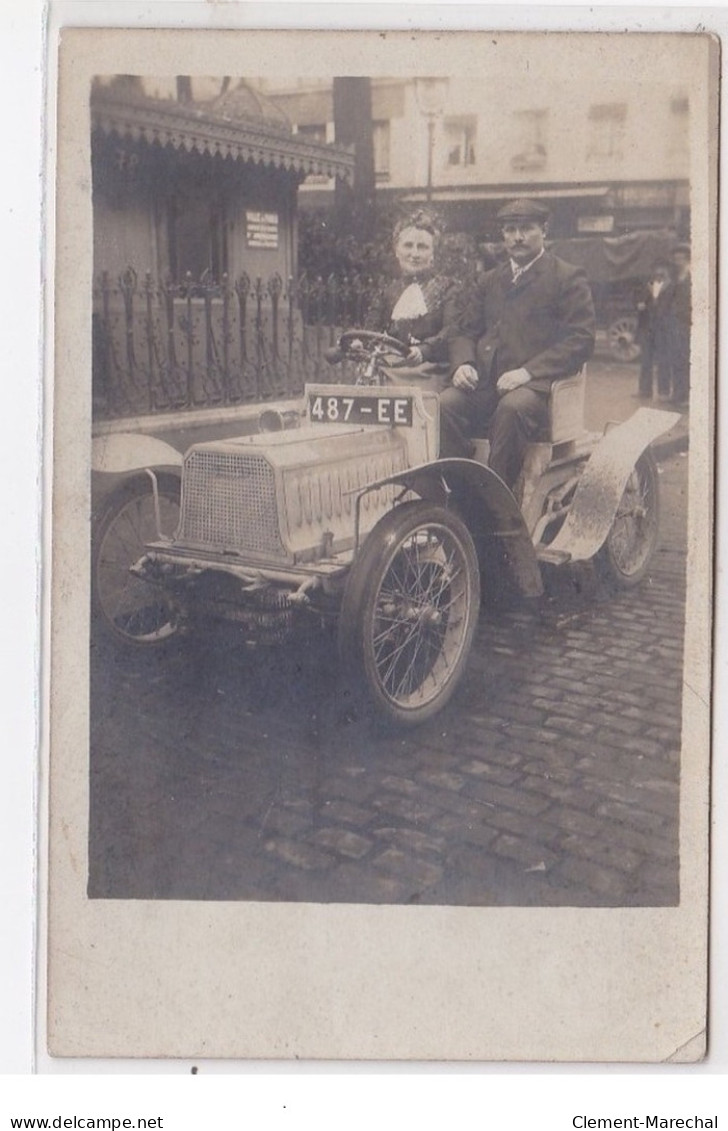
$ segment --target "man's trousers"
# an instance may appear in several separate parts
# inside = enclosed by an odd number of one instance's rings
[[[499,397],[493,386],[486,385],[472,390],[465,390],[449,387],[442,394],[440,400],[440,457],[471,457],[473,452],[472,437],[488,435],[490,440],[489,465],[510,488],[514,487],[521,470],[527,445],[543,435],[548,419],[548,393],[537,391],[525,385]]]

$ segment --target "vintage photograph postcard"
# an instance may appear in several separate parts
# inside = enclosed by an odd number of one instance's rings
[[[596,1062],[695,1062],[706,1054],[706,1023],[719,42],[706,33],[189,31],[63,28],[58,47],[52,393],[53,489],[49,751],[48,1050],[52,1056]]]

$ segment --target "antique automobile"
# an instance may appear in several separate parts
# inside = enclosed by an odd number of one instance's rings
[[[258,434],[192,444],[176,470],[149,447],[149,463],[121,508],[118,499],[94,530],[92,563],[94,603],[102,625],[119,643],[138,648],[161,647],[216,620],[234,622],[244,643],[280,642],[298,629],[332,628],[349,683],[391,724],[416,725],[434,716],[452,696],[466,665],[478,618],[482,591],[491,592],[503,576],[517,593],[536,598],[544,592],[542,570],[590,561],[613,586],[635,586],[645,575],[659,534],[658,475],[648,445],[677,421],[676,414],[645,408],[598,436],[583,428],[584,373],[555,382],[551,395],[549,436],[531,446],[519,485],[512,493],[486,465],[486,441],[477,441],[477,459],[438,459],[438,395],[397,380],[397,366],[409,347],[385,335],[355,330],[341,336],[339,351],[357,364],[356,384],[308,384],[300,403],[267,406],[261,411]]]

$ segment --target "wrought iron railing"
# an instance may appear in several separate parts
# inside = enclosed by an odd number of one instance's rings
[[[322,355],[344,329],[362,324],[372,294],[382,283],[360,276],[301,277],[284,281],[278,273],[265,280],[243,274],[234,280],[224,276],[218,281],[207,275],[196,281],[189,273],[181,282],[155,280],[148,271],[141,279],[130,266],[115,280],[106,271],[98,278],[93,294],[93,402],[96,419],[193,408],[240,404],[298,395],[306,380],[341,379],[342,368],[332,369]],[[345,363],[345,379],[351,376]]]

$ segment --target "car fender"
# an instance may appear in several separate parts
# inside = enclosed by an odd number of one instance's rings
[[[680,418],[680,414],[641,406],[628,421],[610,428],[600,439],[587,462],[577,485],[568,515],[558,534],[548,548],[550,553],[568,555],[568,561],[584,561],[593,558],[604,543],[614,520],[629,477],[638,459],[653,441],[673,427]]]
[[[92,446],[92,471],[108,474],[128,474],[135,471],[142,471],[147,468],[174,468],[181,469],[183,462],[183,455],[169,444],[152,436],[136,433],[117,433],[93,438]]]
[[[468,459],[443,459],[406,470],[370,485],[366,490],[390,484],[402,485],[421,497],[446,507],[453,506],[466,523],[480,553],[485,538],[497,542],[502,552],[502,559],[510,576],[523,596],[534,597],[543,594],[543,584],[533,545],[516,499],[499,477],[488,467]]]

